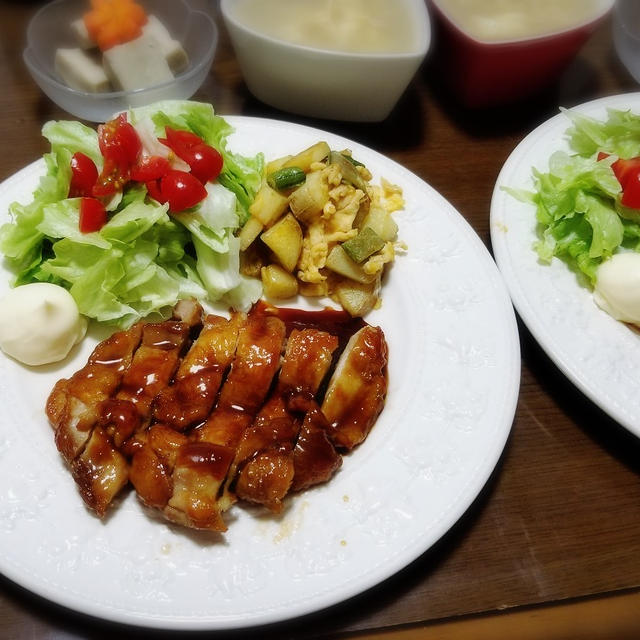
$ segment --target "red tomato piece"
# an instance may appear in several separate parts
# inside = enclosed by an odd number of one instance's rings
[[[612,164],[612,169],[618,180],[623,188],[623,190],[626,189],[626,183],[640,172],[640,157],[634,157],[636,158],[624,159],[620,158]]]
[[[167,126],[165,129],[166,138],[158,140],[171,149],[179,156],[178,150],[188,149],[196,145],[204,143],[204,140],[195,134],[191,132],[183,130],[177,130]]]
[[[146,182],[147,191],[149,196],[153,199],[162,204],[165,204],[166,200],[161,192],[160,185],[160,181],[161,180],[157,179]]]
[[[107,215],[105,207],[100,201],[95,198],[89,197],[83,197],[80,202],[79,217],[79,228],[82,233],[88,233],[97,231],[101,229],[107,221]]]
[[[640,209],[640,156],[628,159],[620,158],[612,163],[611,167],[622,188],[621,204],[629,208]],[[608,158],[610,154],[603,152],[599,152],[597,156],[598,161]]]
[[[169,162],[166,158],[159,156],[151,156],[143,159],[131,169],[130,176],[131,180],[142,182],[147,182],[159,179],[171,169]]]
[[[126,113],[123,113],[114,119],[103,124],[98,127],[98,138],[100,150],[105,158],[110,158],[124,165],[133,165],[137,160],[142,147],[141,142],[134,128],[127,120]]]
[[[628,168],[626,175],[626,180],[621,198],[621,202],[624,206],[636,209],[640,209],[640,166],[633,170]]]
[[[223,162],[222,155],[213,147],[207,144],[198,136],[188,131],[177,130],[165,126],[166,138],[159,140],[190,166],[191,173],[203,183],[216,179],[222,170]]]
[[[124,169],[111,159],[105,158],[102,171],[99,176],[92,190],[92,195],[96,197],[102,197],[111,195],[121,190],[129,179],[129,168]]]
[[[169,210],[173,212],[179,212],[192,207],[201,201],[207,196],[207,192],[202,183],[195,177],[189,173],[177,170],[171,170],[160,179],[160,189],[162,197],[169,203]]]
[[[126,115],[121,113],[118,117],[98,127],[98,140],[100,149],[104,159],[103,169],[93,190],[93,195],[100,196],[110,195],[120,190],[129,179],[132,166],[136,164],[142,148],[141,142],[133,126],[127,122]]]
[[[191,173],[203,183],[216,179],[222,170],[223,164],[223,159],[221,154],[214,148],[209,145],[203,143],[194,146],[184,151],[180,157],[191,167]]]
[[[98,177],[98,170],[93,160],[82,152],[75,152],[72,157],[70,163],[72,173],[69,190],[68,197],[75,197],[90,196]]]

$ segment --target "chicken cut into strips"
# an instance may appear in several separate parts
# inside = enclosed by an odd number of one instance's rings
[[[136,325],[99,343],[83,368],[68,379],[59,380],[49,396],[45,411],[55,431],[56,444],[69,466],[85,504],[98,515],[103,516],[129,481],[142,503],[176,524],[214,532],[226,532],[225,512],[238,500],[261,504],[277,514],[290,491],[301,491],[330,479],[342,465],[342,454],[364,441],[383,407],[387,390],[387,346],[382,331],[334,311],[306,312],[257,304],[249,314],[232,313],[229,319],[212,314],[204,316],[201,305],[192,300],[178,302],[169,321]]]
[[[285,337],[285,325],[280,319],[259,314],[250,314],[238,337],[238,345],[230,373],[221,391],[217,408],[239,410],[254,417],[263,404],[273,379],[279,369]]]
[[[179,365],[181,354],[188,344],[189,334],[189,325],[180,321],[169,320],[161,323],[149,323],[144,325],[140,345],[134,355],[130,365],[122,377],[120,386],[114,398],[106,401],[103,408],[103,417],[102,424],[112,437],[116,446],[121,447],[127,443],[123,450],[128,453],[134,453],[136,442],[130,439],[138,432],[147,427],[151,417],[151,406],[154,399],[170,382]],[[128,447],[134,447],[131,452]]]
[[[149,429],[148,436],[132,459],[131,481],[143,502],[149,506],[164,510],[173,494],[175,485],[179,488],[187,484],[184,477],[208,456],[209,460],[209,472],[218,456],[206,450],[208,445],[196,447],[189,439],[176,431],[182,431],[190,425],[202,421],[207,417],[216,398],[223,376],[233,359],[236,349],[239,329],[246,319],[245,314],[236,313],[228,320],[219,316],[210,315],[205,318],[202,330],[182,361],[175,376],[174,384],[160,392],[153,404],[154,419],[162,421]],[[170,508],[171,520],[183,517]],[[230,460],[226,460],[224,468],[225,474]],[[176,448],[168,443],[180,444]]]
[[[253,425],[243,433],[234,461],[234,468],[238,469],[237,479],[230,475],[230,482],[235,482],[235,492],[239,498],[264,505],[276,513],[282,509],[282,500],[289,490],[294,478],[294,448],[305,412],[312,402],[331,365],[333,353],[338,345],[337,337],[316,329],[292,330],[289,337],[276,389],[256,418]]]
[[[89,357],[86,365],[70,378],[58,381],[49,395],[46,406],[46,413],[55,432],[56,446],[66,461],[70,463],[84,448],[91,435],[91,431],[101,415],[102,405],[119,387],[124,373],[130,364],[134,353],[140,342],[142,334],[142,324],[136,324],[128,330],[115,333],[110,337],[97,345]]]
[[[172,475],[180,449],[190,441],[187,436],[165,425],[157,423],[150,427],[140,438],[143,444],[134,454],[130,466],[129,478],[142,502],[148,506],[158,509],[164,509],[172,495],[173,489]]]
[[[293,416],[283,418],[275,418],[264,422],[257,426],[251,426],[245,433],[237,451],[234,465],[238,470],[232,488],[238,498],[264,505],[276,514],[282,510],[282,500],[289,490],[294,476],[292,448],[301,424]]]
[[[164,511],[166,517],[174,522],[198,529],[206,529],[214,531],[223,531],[227,528],[217,501],[218,493],[224,481],[233,458],[233,450],[222,445],[201,441],[190,441],[180,448],[172,476],[173,493]]]
[[[181,449],[172,475],[173,493],[164,512],[169,519],[191,527],[221,531],[227,530],[221,514],[236,500],[231,493],[220,494],[232,463],[237,445],[245,429],[250,426],[257,412],[262,405],[279,367],[285,334],[284,324],[278,319],[258,314],[250,314],[239,332],[235,356],[229,373],[221,390],[217,405],[203,426],[194,431],[193,441]]]
[[[178,321],[167,321],[159,323],[150,323],[143,326],[140,344],[122,378],[119,389],[114,397],[106,400],[102,406],[102,415],[81,455],[72,464],[72,472],[86,504],[98,514],[102,516],[115,496],[128,480],[128,456],[141,446],[132,437],[147,425],[152,400],[169,382],[178,366],[180,354],[188,338],[189,325]]]
[[[128,482],[129,469],[127,459],[115,448],[111,439],[101,426],[94,428],[88,441],[83,450],[71,463],[72,476],[76,482],[81,495],[86,505],[98,515],[103,516],[115,497]]]
[[[293,454],[294,474],[291,491],[300,491],[329,480],[342,465],[342,457],[336,450],[329,437],[330,426],[318,406],[314,406],[306,414],[297,439]]]
[[[224,376],[233,359],[236,348],[239,326],[247,317],[243,314],[234,314],[230,320],[214,315],[209,315],[205,318],[203,328],[181,363],[175,376],[174,383],[160,392],[153,402],[153,418],[177,430],[184,431],[190,427],[203,422],[209,415],[215,402]]]
[[[337,447],[349,450],[361,443],[367,436],[384,405],[387,389],[387,372],[388,350],[384,335],[380,328],[366,325],[351,337],[342,353],[330,380],[321,407],[322,411],[331,427],[331,439]]]

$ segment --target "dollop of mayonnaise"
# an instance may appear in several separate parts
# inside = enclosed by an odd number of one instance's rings
[[[8,355],[25,364],[35,366],[59,361],[65,358],[73,347],[84,337],[87,327],[87,319],[80,315],[76,302],[68,291],[62,287],[48,283],[33,283],[20,286],[10,290],[0,302],[0,348]]]
[[[616,254],[599,266],[597,273],[597,279],[593,295],[597,305],[617,320],[630,323],[640,324],[640,254],[630,252]]]

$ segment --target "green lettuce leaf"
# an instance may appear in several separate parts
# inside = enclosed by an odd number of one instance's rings
[[[575,112],[563,110],[572,122],[566,134],[572,153],[557,150],[549,159],[547,173],[534,169],[532,175],[534,186],[533,192],[520,189],[504,188],[514,197],[535,206],[538,225],[538,239],[534,245],[541,261],[549,263],[554,257],[559,257],[586,276],[589,284],[596,284],[598,266],[621,247],[640,248],[640,212],[620,205],[621,187],[611,167],[617,157],[634,157],[640,155],[640,117],[624,111],[609,110],[607,120],[602,122]],[[603,160],[597,159],[599,151],[611,155]]]
[[[604,122],[570,110],[562,109],[574,125],[568,129],[567,134],[571,148],[581,156],[592,156],[600,150],[623,158],[630,158],[640,155],[640,117],[631,112],[612,109],[607,109],[607,118]]]

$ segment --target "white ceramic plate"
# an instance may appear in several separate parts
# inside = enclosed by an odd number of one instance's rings
[[[379,583],[414,560],[446,533],[477,496],[500,457],[514,416],[520,376],[519,346],[514,312],[499,273],[483,244],[453,207],[415,175],[365,147],[321,131],[274,121],[235,117],[228,120],[237,128],[229,147],[250,155],[264,149],[270,158],[297,151],[323,138],[334,148],[348,148],[372,169],[377,182],[381,175],[404,188],[406,211],[396,214],[409,253],[398,258],[384,289],[383,307],[367,319],[383,327],[390,346],[389,390],[387,405],[366,442],[345,459],[343,467],[330,483],[290,499],[281,518],[235,506],[225,537],[189,531],[149,517],[130,493],[102,523],[87,512],[56,449],[42,408],[54,382],[81,367],[94,343],[90,338],[61,365],[30,370],[0,355],[0,571],[17,583],[57,603],[94,616],[142,626],[179,629],[222,629],[282,621],[338,603]],[[0,186],[0,212],[15,198],[28,201],[43,165],[39,162],[25,168]],[[2,287],[10,277],[2,274]]]
[[[613,418],[636,435],[640,436],[640,398],[637,373],[640,360],[640,336],[598,308],[589,289],[579,284],[575,274],[561,260],[554,258],[550,265],[540,263],[532,246],[536,238],[535,207],[519,202],[500,188],[506,186],[533,190],[532,166],[547,173],[549,156],[556,150],[570,151],[565,133],[571,124],[566,115],[559,114],[538,127],[519,144],[508,159],[498,177],[491,204],[491,234],[494,256],[506,282],[516,309],[533,335],[552,360],[575,385]],[[578,106],[574,109],[599,119],[605,119],[607,107],[640,112],[640,92],[601,99]]]

